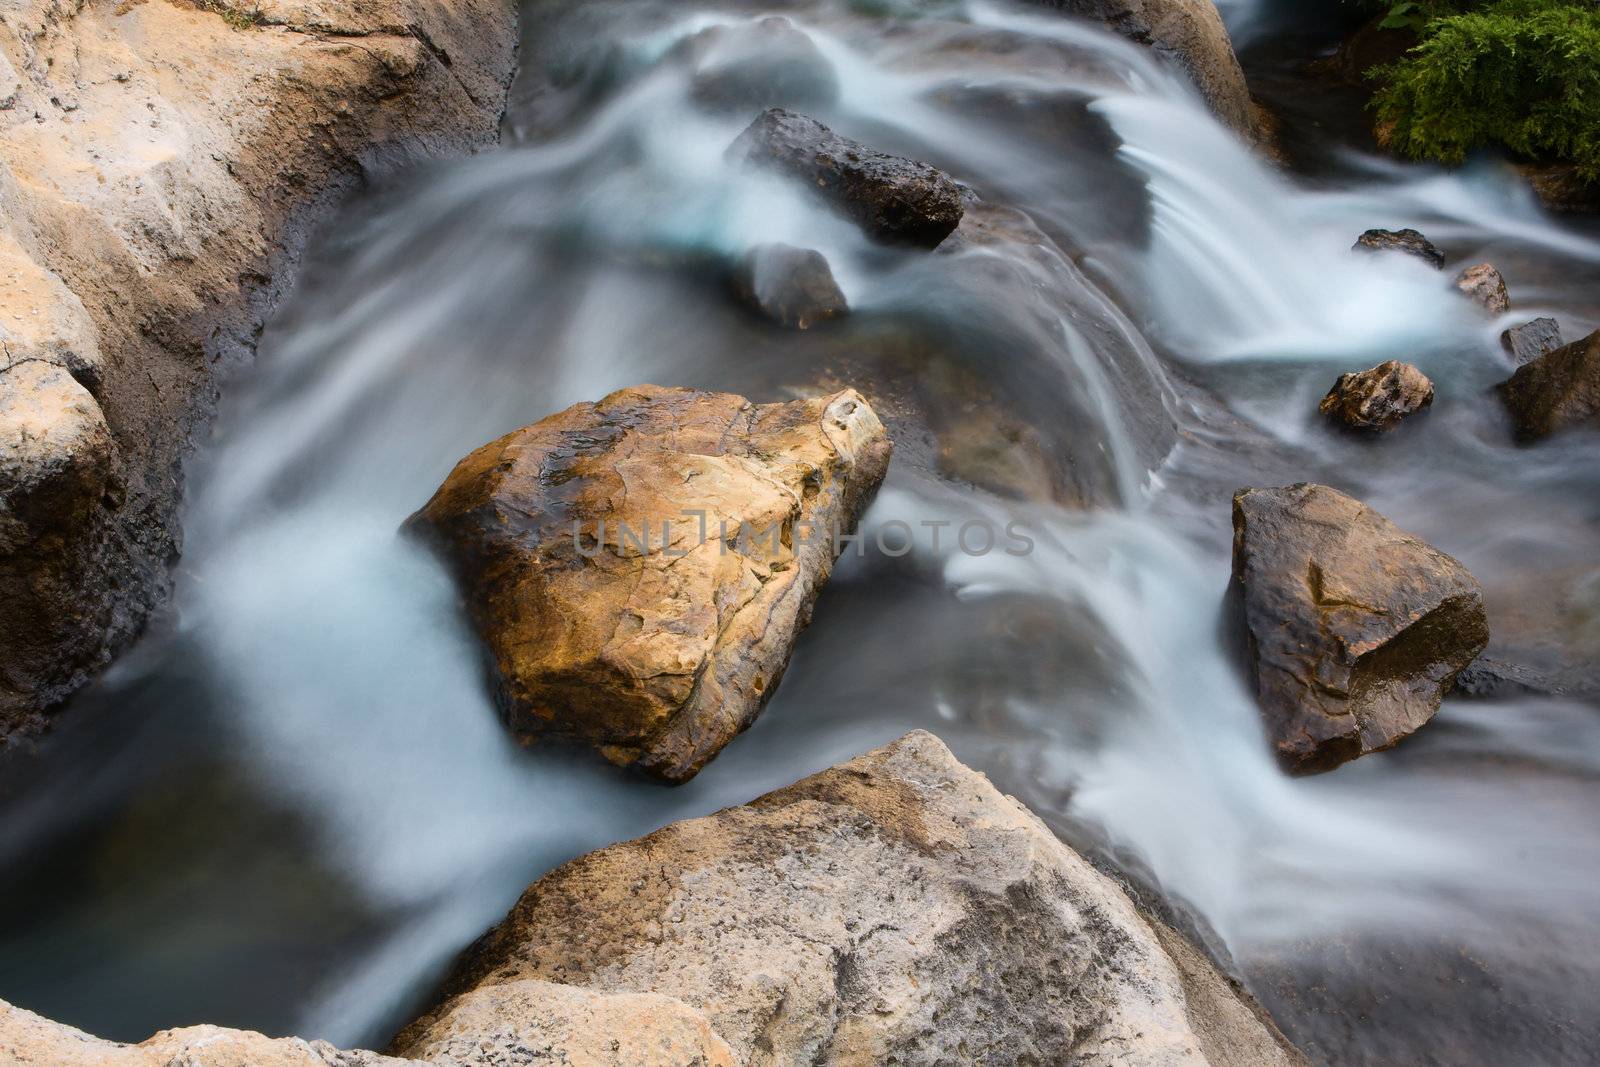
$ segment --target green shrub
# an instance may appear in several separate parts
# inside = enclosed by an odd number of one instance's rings
[[[1391,147],[1412,157],[1458,165],[1474,149],[1499,145],[1529,160],[1574,162],[1586,180],[1600,180],[1600,4],[1555,0],[1494,0],[1465,12],[1424,17],[1419,28],[1421,43],[1399,62],[1372,72],[1382,85],[1372,101],[1381,123],[1390,128]],[[1398,4],[1391,9],[1391,19],[1411,18],[1420,5]]]

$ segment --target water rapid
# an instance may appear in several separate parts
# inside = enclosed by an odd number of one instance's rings
[[[1544,216],[1508,175],[1488,165],[1456,174],[1353,158],[1338,183],[1299,181],[1251,154],[1153,54],[1083,23],[990,1],[785,4],[782,12],[824,57],[839,94],[815,116],[845,134],[947,169],[998,219],[993,239],[934,254],[885,250],[787,184],[730,166],[723,152],[753,115],[704,107],[695,94],[695,35],[750,27],[767,9],[605,0],[578,5],[533,0],[502,151],[401,175],[346,211],[228,397],[213,440],[192,465],[185,548],[173,616],[79,702],[0,814],[1,997],[113,1038],[201,1020],[380,1046],[458,949],[493,922],[531,879],[571,855],[776,788],[918,725],[932,730],[1080,847],[1125,871],[1235,965],[1289,1033],[1321,1063],[1579,1062],[1599,1037],[1600,962],[1587,947],[1600,916],[1600,716],[1577,700],[1449,701],[1437,720],[1404,746],[1311,780],[1286,779],[1271,759],[1224,617],[1232,489],[1313,479],[1347,490],[1466,563],[1485,584],[1499,649],[1571,663],[1600,642],[1600,480],[1589,439],[1514,450],[1486,388],[1509,373],[1497,331],[1538,314],[1556,315],[1572,338],[1599,326],[1600,242]],[[980,521],[1027,530],[1033,551],[976,555],[919,537],[911,553],[847,553],[764,717],[689,786],[666,791],[561,753],[518,750],[499,725],[448,579],[395,529],[470,448],[577,401],[643,381],[725,389],[765,402],[842,381],[894,400],[890,429],[936,435],[944,451],[906,439],[863,532],[870,547],[890,522]],[[774,239],[822,250],[854,309],[836,328],[779,333],[729,302],[715,265]],[[1439,384],[1437,411],[1380,448],[1330,433],[1314,412],[1334,375],[1388,358],[1411,359]],[[1363,229],[1421,227],[1463,265],[1493,256],[1518,290],[1513,318],[1480,318],[1430,269],[1348,252]],[[1555,624],[1517,605],[1586,587]],[[1027,444],[996,462],[992,434]]]

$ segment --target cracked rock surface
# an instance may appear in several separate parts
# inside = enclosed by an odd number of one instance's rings
[[[264,0],[235,6],[158,0],[18,0],[0,24],[0,449],[0,744],[43,727],[45,712],[95,675],[164,598],[177,550],[181,462],[215,402],[215,372],[251,354],[262,322],[287,286],[309,229],[362,178],[414,157],[461,153],[494,142],[514,55],[515,9],[510,0]]]
[[[777,684],[843,542],[886,474],[891,444],[876,414],[854,389],[787,403],[757,405],[737,395],[645,385],[574,406],[490,443],[461,460],[430,501],[407,523],[437,545],[458,577],[474,624],[491,652],[513,729],[526,739],[552,738],[592,744],[609,760],[675,783],[691,778],[756,717]]]
[[[1062,843],[1025,808],[957,761],[936,737],[920,732],[754,801],[580,857],[534,883],[503,922],[468,951],[441,1004],[402,1033],[393,1046],[400,1055],[433,1056],[468,1032],[485,1002],[508,1003],[528,983],[561,983],[604,994],[648,994],[679,1003],[674,1012],[701,1014],[736,1064],[1048,1064],[1108,1067],[1301,1064],[1274,1029],[1197,951],[1140,914],[1123,890]],[[461,1064],[516,1062],[491,1038]]]
[[[1298,773],[1327,770],[1358,756],[1393,746],[1430,720],[1458,675],[1487,645],[1489,634],[1480,585],[1459,562],[1401,530],[1369,507],[1327,486],[1304,484],[1281,488],[1239,490],[1233,500],[1233,578],[1242,597],[1244,621],[1263,714],[1281,761]]]

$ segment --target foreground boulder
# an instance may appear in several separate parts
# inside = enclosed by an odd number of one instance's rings
[[[1600,330],[1585,338],[1536,359],[1519,368],[1500,388],[1501,396],[1512,418],[1515,433],[1522,440],[1538,440],[1564,428],[1583,425],[1600,428]]]
[[[1507,353],[1518,366],[1523,365],[1564,346],[1559,324],[1554,318],[1540,317],[1529,322],[1503,331],[1501,335],[1501,343]]]
[[[1425,375],[1412,364],[1391,360],[1363,372],[1342,374],[1319,405],[1319,410],[1347,427],[1358,430],[1381,431],[1390,429],[1407,416],[1430,406],[1434,397],[1433,385]]]
[[[651,994],[606,994],[568,985],[532,981],[508,983],[462,999],[450,1023],[402,1060],[367,1051],[338,1049],[324,1041],[266,1037],[257,1033],[207,1025],[166,1030],[136,1045],[107,1041],[0,1002],[0,1063],[22,1067],[505,1067],[508,1063],[532,1067],[734,1067],[736,1061],[702,1014],[673,998]]]
[[[1060,842],[1037,818],[952,757],[936,737],[920,732],[753,802],[583,856],[535,882],[503,922],[468,950],[440,1005],[406,1029],[393,1045],[399,1055],[434,1055],[451,1036],[474,1033],[485,997],[506,1005],[526,983],[558,982],[609,995],[644,994],[673,999],[703,1015],[738,1064],[839,1064],[1268,1065],[1300,1062],[1275,1031],[1207,961],[1169,930],[1142,917],[1120,887]]]
[[[962,189],[950,176],[925,163],[884,153],[839,135],[814,119],[778,107],[762,113],[731,146],[729,156],[781,172],[806,184],[878,240],[935,247],[958,226],[963,213]]]
[[[1416,229],[1408,228],[1396,231],[1371,229],[1361,234],[1353,247],[1354,251],[1377,252],[1398,252],[1408,254],[1420,259],[1437,269],[1442,269],[1446,259],[1445,254]]]
[[[297,1038],[271,1039],[257,1033],[205,1025],[162,1031],[144,1042],[130,1045],[100,1039],[0,1001],[0,1063],[22,1067],[418,1067],[415,1063],[363,1051],[343,1051],[321,1041],[310,1042]]]
[[[1485,648],[1489,637],[1481,589],[1462,564],[1403,531],[1362,503],[1326,486],[1303,484],[1284,488],[1240,490],[1233,499],[1233,578],[1241,596],[1250,656],[1264,715],[1281,761],[1296,773],[1327,770],[1364,754],[1393,746],[1431,718],[1459,673]]]
[[[739,299],[774,322],[790,328],[804,330],[822,321],[843,316],[848,310],[847,300],[837,284],[826,259],[820,252],[772,242],[753,248],[740,262],[733,276],[734,293]]]
[[[1455,278],[1455,285],[1466,296],[1493,314],[1501,314],[1510,310],[1510,302],[1508,288],[1502,275],[1492,264],[1483,263],[1466,268]]]
[[[687,39],[680,47],[692,66],[691,94],[698,103],[712,110],[749,112],[775,106],[808,108],[831,105],[839,96],[839,82],[834,69],[809,36],[781,16],[770,16],[750,24],[713,26]]]
[[[407,522],[437,544],[459,577],[474,623],[493,656],[512,727],[527,740],[545,737],[590,743],[610,760],[673,782],[686,781],[753,720],[773,691],[837,555],[840,534],[854,525],[886,473],[891,444],[876,414],[854,390],[789,403],[758,405],[731,395],[643,385],[572,407],[484,446],[461,461],[426,506]]]

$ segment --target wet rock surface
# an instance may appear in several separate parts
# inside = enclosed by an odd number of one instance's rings
[[[808,36],[787,19],[775,15],[744,26],[714,26],[688,39],[680,48],[693,65],[691,92],[696,102],[714,111],[752,111],[773,107],[811,108],[831,105],[839,96],[839,82],[832,65]]]
[[[1463,294],[1493,314],[1502,314],[1510,310],[1510,298],[1504,278],[1492,264],[1484,263],[1465,268],[1455,279],[1455,285]]]
[[[1522,366],[1499,389],[1518,438],[1525,441],[1537,440],[1569,427],[1586,426],[1600,429],[1600,330],[1583,339],[1544,355]]]
[[[1188,75],[1218,118],[1250,141],[1263,145],[1270,140],[1270,125],[1252,99],[1246,80],[1214,0],[1037,0],[1044,5],[1101,22],[1110,29],[1152,49],[1176,62]]]
[[[1480,585],[1457,561],[1403,531],[1362,503],[1326,486],[1303,484],[1284,488],[1240,490],[1234,497],[1234,583],[1241,599],[1250,659],[1267,728],[1282,762],[1293,772],[1325,771],[1364,754],[1393,746],[1428,721],[1457,677],[1487,645],[1489,634]]]
[[[826,259],[820,252],[773,242],[753,248],[739,263],[732,280],[735,295],[754,310],[782,326],[804,330],[826,320],[840,317],[848,312],[848,302],[836,282]]]
[[[925,163],[884,153],[839,135],[812,118],[781,108],[770,109],[759,116],[730,147],[730,157],[781,172],[807,185],[876,239],[934,248],[958,226],[964,213],[961,188],[949,175]]]
[[[1502,346],[1517,365],[1523,365],[1564,346],[1559,324],[1554,318],[1541,317],[1519,326],[1504,330],[1501,335]]]
[[[1353,247],[1354,251],[1375,252],[1397,252],[1411,255],[1422,260],[1437,269],[1442,269],[1446,260],[1445,254],[1419,231],[1408,228],[1396,231],[1381,229],[1370,229],[1361,234]]]
[[[1001,796],[985,777],[962,766],[935,737],[920,732],[755,801],[598,851],[567,864],[533,884],[503,922],[468,950],[440,1005],[403,1032],[393,1046],[401,1055],[424,1054],[455,1028],[473,1000],[529,982],[561,982],[608,995],[651,994],[674,999],[703,1014],[738,1064],[983,1064],[1261,1065],[1301,1063],[1272,1027],[1200,954],[1140,914],[1122,889],[1069,849],[1017,801]]]
[[[1383,431],[1393,428],[1404,418],[1431,405],[1434,397],[1433,383],[1412,364],[1391,360],[1365,371],[1341,375],[1319,405],[1319,411],[1350,429],[1367,431]]]
[[[689,779],[755,718],[781,678],[794,642],[829,575],[838,549],[886,474],[891,444],[875,413],[853,389],[790,403],[758,405],[730,394],[640,385],[566,410],[484,446],[461,461],[427,505],[407,522],[435,543],[458,575],[475,625],[490,650],[512,726],[524,739],[553,738],[592,744],[608,759],[675,783]]]

